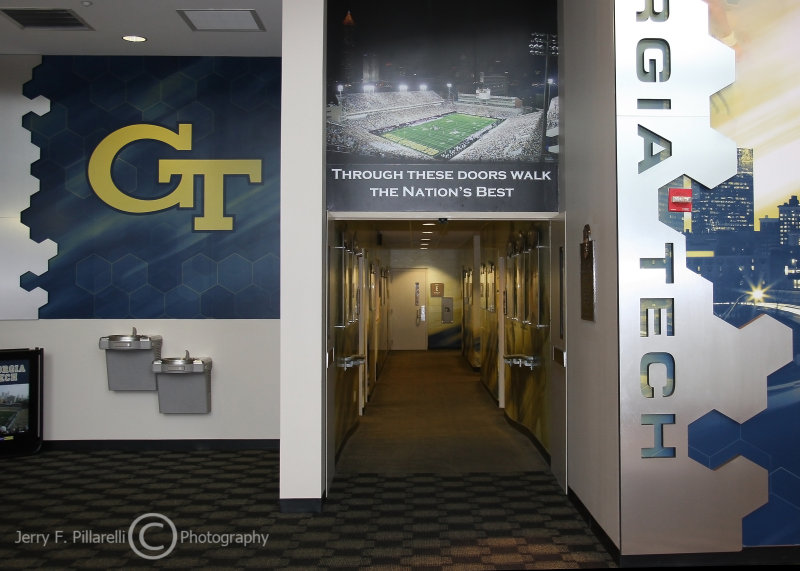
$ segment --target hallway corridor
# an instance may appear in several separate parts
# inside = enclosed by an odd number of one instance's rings
[[[336,474],[366,473],[391,474],[411,473],[462,474],[473,472],[495,473],[547,470],[547,465],[529,438],[512,427],[505,419],[502,411],[480,381],[480,374],[473,371],[458,350],[431,351],[395,351],[390,354],[357,429],[345,444],[337,463]]]
[[[552,476],[546,463],[530,440],[508,423],[494,401],[458,351],[405,351],[391,353],[359,425],[341,452],[325,511],[362,517],[363,533],[376,541],[377,552],[390,556],[371,560],[368,568],[488,569],[616,568],[615,563]]]

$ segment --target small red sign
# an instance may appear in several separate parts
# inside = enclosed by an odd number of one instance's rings
[[[668,210],[671,212],[692,212],[692,188],[669,188],[668,195]]]

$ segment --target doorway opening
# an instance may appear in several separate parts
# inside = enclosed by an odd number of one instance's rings
[[[565,398],[554,394],[565,391],[563,364],[553,364],[554,347],[565,350],[564,314],[560,294],[563,289],[563,220],[450,220],[435,217],[428,220],[332,220],[329,224],[329,303],[327,403],[327,462],[329,486],[337,470],[415,471],[423,467],[451,473],[482,466],[484,471],[505,471],[493,454],[507,444],[521,447],[524,462],[544,462],[557,474],[566,471]],[[496,423],[501,432],[487,429],[485,422]]]

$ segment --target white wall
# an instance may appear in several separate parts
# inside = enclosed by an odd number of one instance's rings
[[[44,347],[44,436],[46,440],[275,439],[279,438],[278,357],[279,320],[37,320],[0,322],[0,348]],[[109,391],[107,382],[106,352],[98,347],[102,336],[130,333],[135,326],[139,334],[163,336],[162,355],[166,357],[182,357],[188,349],[192,357],[208,357],[212,359],[211,382],[211,412],[207,414],[163,414],[159,412],[157,392],[151,391]]]
[[[21,94],[22,84],[30,78],[30,71],[41,60],[35,56],[0,56],[0,165],[2,172],[0,185],[0,264],[5,270],[0,278],[0,298],[12,320],[0,321],[0,348],[42,347],[45,353],[44,404],[44,438],[49,440],[206,439],[279,439],[279,320],[36,320],[37,308],[46,302],[46,292],[38,290],[29,293],[19,287],[19,276],[27,270],[40,274],[47,270],[47,259],[56,254],[55,245],[48,240],[39,245],[30,240],[27,227],[21,224],[19,212],[28,206],[30,195],[38,190],[38,181],[30,175],[30,164],[38,159],[38,150],[30,141],[30,133],[21,126],[22,115],[30,111],[42,114],[50,107],[46,100],[29,101]],[[192,356],[212,358],[211,387],[211,412],[207,414],[168,415],[159,413],[157,393],[149,391],[138,393],[108,391],[105,352],[99,348],[100,336],[130,334],[134,326],[139,333],[163,336],[162,356],[182,357],[188,349]]]
[[[615,544],[620,545],[619,518],[619,428],[617,264],[614,39],[613,0],[560,0],[561,57],[559,70],[561,115],[561,147],[560,184],[566,212],[566,280],[568,348],[567,366],[568,400],[568,485]],[[580,263],[579,247],[586,223],[590,225],[595,246],[597,290],[595,321],[581,320]]]
[[[325,375],[325,257],[326,253],[324,175],[324,74],[325,0],[286,0],[283,7],[282,84],[282,124],[293,126],[281,132],[281,369],[280,374],[281,425],[280,499],[321,499],[324,483],[323,398]]]
[[[461,250],[440,250],[396,249],[390,251],[390,267],[395,268],[426,268],[428,286],[425,295],[425,303],[427,307],[427,335],[431,336],[460,324],[462,317],[463,301],[461,291]],[[442,283],[444,288],[443,297],[453,298],[453,308],[452,323],[442,323],[442,300],[430,296],[430,283]]]

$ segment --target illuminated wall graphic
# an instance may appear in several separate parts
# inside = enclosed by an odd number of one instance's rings
[[[22,92],[31,99],[41,95],[50,101],[50,111],[40,116],[29,112],[22,120],[41,156],[30,168],[40,187],[20,216],[34,241],[53,240],[58,250],[44,273],[20,275],[20,286],[29,291],[38,287],[48,292],[48,302],[39,308],[39,318],[277,318],[279,314],[279,206],[280,60],[276,58],[90,57],[44,57]]]
[[[797,191],[800,186],[798,132],[800,69],[796,56],[800,2],[698,0],[672,3],[621,1],[616,6],[620,276],[622,551],[629,554],[736,551],[745,546],[800,545],[800,367],[800,288],[796,276],[800,230]],[[677,208],[669,201],[676,191],[691,198],[690,208]],[[672,332],[647,325],[668,318],[674,322]],[[637,305],[648,300],[661,300],[661,304]]]
[[[704,200],[691,212],[692,231],[686,234],[688,255],[687,265],[714,284],[714,313],[740,328],[760,315],[769,315],[792,330],[793,348],[784,365],[767,376],[765,409],[741,423],[714,409],[689,426],[690,457],[713,470],[739,455],[764,468],[769,476],[768,501],[743,519],[743,546],[800,545],[800,365],[800,283],[796,279],[800,226],[798,203],[800,136],[796,120],[800,113],[797,91],[800,84],[800,65],[797,61],[797,25],[800,21],[800,3],[741,0],[737,2],[710,2],[711,31],[735,50],[737,80],[712,98],[711,124],[734,141],[739,149],[737,175],[710,190],[694,183]]]

